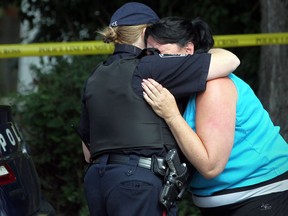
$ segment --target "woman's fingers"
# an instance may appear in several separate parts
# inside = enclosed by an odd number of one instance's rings
[[[165,119],[170,119],[172,115],[173,116],[180,115],[179,112],[177,105],[173,96],[169,91],[160,84],[152,79],[145,80],[145,78],[142,83],[143,90],[143,97],[156,113],[157,114],[161,117]]]
[[[143,96],[146,101],[153,109],[156,112],[156,114],[159,109],[159,104],[160,106],[162,105],[158,103],[162,101],[161,96],[162,98],[161,92],[163,89],[162,85],[151,79],[150,81],[144,79],[142,83],[141,84],[144,91],[143,92]]]
[[[152,94],[153,92],[153,95],[157,97],[158,96],[162,93],[161,92],[163,89],[162,85],[155,81],[156,80],[150,79],[147,80],[145,79],[144,78],[142,83],[146,85],[149,89],[150,90],[149,94],[148,91],[146,92],[147,94],[152,96],[151,92]]]
[[[159,83],[153,79],[149,78],[148,77],[148,82],[153,85],[153,88],[154,86],[156,90],[157,89],[160,94],[163,89],[163,86]]]
[[[154,102],[151,100],[155,99],[156,96],[155,95],[148,85],[148,84],[143,81],[141,84],[144,91],[143,90],[143,95],[147,102],[148,102],[147,99],[149,99],[149,101]]]
[[[144,90],[143,95],[143,96],[147,103],[151,106],[153,106],[153,102]]]

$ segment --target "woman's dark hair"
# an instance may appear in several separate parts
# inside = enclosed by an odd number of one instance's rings
[[[146,40],[150,36],[160,44],[174,43],[184,47],[188,42],[192,42],[194,45],[195,53],[201,53],[206,52],[213,47],[214,41],[209,25],[204,21],[199,18],[192,20],[192,22],[184,18],[173,16],[162,18],[162,19],[156,23],[152,25],[147,27],[145,34]]]

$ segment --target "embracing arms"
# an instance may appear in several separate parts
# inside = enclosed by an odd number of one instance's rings
[[[232,149],[234,138],[236,111],[236,105],[237,95],[235,87],[232,81],[228,78],[220,78],[208,82],[206,91],[202,93],[198,94],[196,102],[196,132],[192,130],[180,114],[173,96],[169,91],[153,80],[144,80],[143,84],[145,100],[151,105],[154,111],[166,121],[172,132],[180,148],[186,157],[199,172],[206,178],[211,178],[215,177],[221,173],[225,167]]]
[[[238,57],[236,55],[229,51],[221,48],[213,48],[209,50],[210,55],[211,53],[211,58],[209,70],[207,80],[210,80],[221,77],[224,77],[228,75],[235,70],[240,65],[240,61]]]

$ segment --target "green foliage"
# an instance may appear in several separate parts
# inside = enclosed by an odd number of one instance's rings
[[[51,41],[69,41],[88,40],[95,39],[96,35],[95,31],[109,24],[110,17],[115,10],[127,1],[123,0],[114,0],[112,5],[110,1],[98,0],[93,1],[89,0],[63,0],[59,1],[51,0],[40,1],[32,0],[22,0],[25,5],[21,11],[21,19],[29,22],[30,28],[37,26],[40,30],[37,34],[34,40],[38,42]],[[36,9],[42,18],[40,22],[34,21],[38,18],[30,11],[36,11]],[[20,4],[21,4],[21,0],[17,0]]]
[[[38,26],[39,30],[34,41],[63,41],[93,40],[97,36],[95,31],[105,26],[109,23],[110,18],[114,11],[128,1],[124,0],[114,0],[112,5],[110,1],[98,0],[93,1],[87,0],[67,0],[57,1],[47,0],[43,1],[29,0],[12,0],[22,6],[20,13],[22,20],[28,21],[31,28]],[[138,1],[146,4],[156,11],[159,17],[170,16],[183,16],[190,19],[197,17],[201,17],[209,23],[212,29],[214,34],[231,34],[260,33],[260,1],[256,0],[246,1],[244,4],[242,1],[232,0],[213,1],[209,0],[183,0],[180,2],[177,0],[172,0],[168,1],[164,0],[155,1],[149,0]],[[31,11],[37,10],[41,17],[41,21],[37,21],[37,17]]]
[[[178,204],[179,211],[178,214],[180,216],[200,216],[200,212],[197,207],[194,206],[191,200],[191,194],[188,192],[186,192],[183,198]]]
[[[81,97],[81,93],[84,81],[92,70],[105,56],[83,57],[63,58],[56,58],[54,63],[44,63],[39,67],[34,66],[32,69],[35,73],[34,84],[36,88],[32,91],[28,91],[16,98],[17,104],[20,104],[17,109],[18,123],[23,131],[28,144],[31,148],[32,154],[38,173],[40,177],[43,190],[48,199],[58,211],[66,215],[80,215],[86,208],[83,198],[82,185],[82,181],[85,165],[81,145],[81,140],[70,126],[78,123],[80,115]]]

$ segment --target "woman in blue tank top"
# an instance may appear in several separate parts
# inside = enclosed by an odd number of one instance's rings
[[[174,201],[170,209],[162,208],[159,197],[164,184],[160,171],[165,170],[165,166],[160,166],[162,159],[167,153],[167,145],[175,147],[176,143],[164,121],[154,114],[142,98],[141,80],[152,75],[159,82],[168,77],[169,79],[166,85],[177,96],[188,95],[205,89],[206,80],[227,75],[239,65],[239,58],[227,50],[217,49],[210,50],[211,54],[207,53],[192,55],[192,41],[199,38],[193,33],[200,28],[189,22],[184,23],[184,32],[177,32],[178,27],[174,25],[174,29],[169,29],[180,41],[169,38],[165,34],[165,39],[170,41],[181,55],[164,55],[152,50],[145,50],[144,33],[155,24],[160,21],[157,15],[149,6],[136,2],[129,2],[117,9],[111,18],[109,25],[99,32],[103,37],[104,41],[113,43],[115,47],[114,52],[106,60],[93,70],[83,86],[81,115],[77,131],[83,141],[82,145],[85,159],[90,164],[84,177],[84,193],[91,216],[125,215],[150,216],[166,214],[170,216],[176,215],[176,206]],[[154,161],[159,169],[153,169]]]
[[[265,109],[248,84],[232,73],[229,77],[216,79],[208,82],[205,92],[195,94],[190,98],[183,117],[179,112],[172,94],[158,83],[151,79],[143,80],[144,97],[158,115],[165,119],[185,156],[197,170],[193,176],[190,187],[194,204],[201,210],[202,215],[209,216],[227,215],[240,216],[269,215],[286,216],[288,212],[288,144],[279,133],[280,128],[274,125]]]

